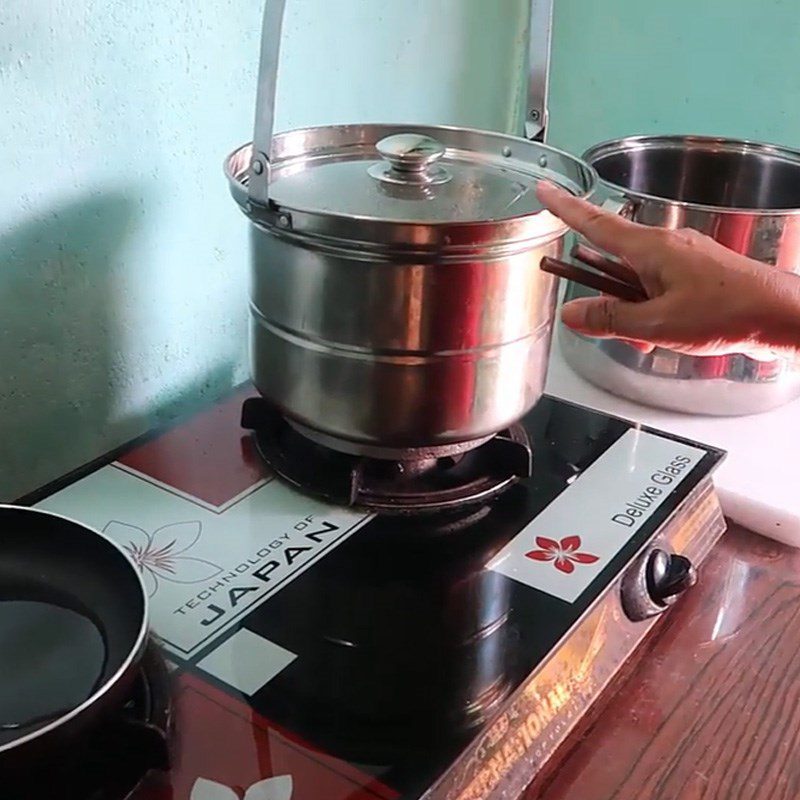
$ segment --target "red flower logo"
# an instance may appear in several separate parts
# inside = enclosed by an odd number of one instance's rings
[[[569,574],[574,571],[574,563],[585,564],[590,564],[598,561],[598,556],[584,552],[577,552],[581,544],[580,536],[571,536],[563,538],[560,542],[544,537],[538,536],[535,541],[539,548],[526,553],[526,557],[538,561],[553,561],[556,568],[562,572]]]

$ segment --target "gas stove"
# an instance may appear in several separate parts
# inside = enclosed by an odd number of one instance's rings
[[[139,800],[267,798],[310,800],[516,797],[553,758],[665,611],[695,579],[697,568],[725,527],[710,477],[722,452],[547,397],[515,428],[469,451],[380,466],[356,454],[334,453],[256,402],[243,416],[254,434],[239,427],[242,404],[249,390],[105,463],[39,493],[37,505],[93,525],[123,545],[147,540],[138,560],[151,598],[151,624],[173,669],[176,731],[171,770],[151,771],[132,796]]]

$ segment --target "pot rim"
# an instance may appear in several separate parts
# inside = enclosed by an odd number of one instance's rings
[[[597,172],[594,163],[600,158],[637,149],[684,149],[695,146],[697,150],[713,149],[718,152],[731,152],[741,154],[755,153],[794,163],[800,168],[800,151],[786,146],[742,138],[687,134],[637,134],[603,141],[593,145],[583,152],[581,159]],[[800,206],[785,208],[763,208],[731,207],[671,199],[651,193],[634,190],[604,178],[598,174],[598,183],[613,189],[623,196],[636,200],[648,201],[670,206],[717,214],[760,216],[800,216]]]
[[[361,238],[353,235],[349,229],[358,226],[375,233],[380,229],[407,230],[413,234],[411,241],[423,246],[433,245],[447,249],[450,238],[455,246],[477,233],[477,242],[485,245],[555,238],[565,235],[570,227],[544,209],[503,218],[468,221],[384,219],[361,215],[276,203],[271,210],[252,203],[247,190],[252,141],[235,148],[224,160],[223,167],[233,197],[252,222],[272,230],[285,233],[289,230],[304,237],[323,236],[358,242]],[[549,154],[568,161],[575,169],[578,179],[568,178],[570,185],[579,182],[585,186],[576,196],[588,199],[595,193],[599,180],[595,169],[577,156],[550,145],[499,132],[443,125],[384,123],[357,123],[346,125],[325,125],[289,130],[276,134],[273,140],[273,150],[291,138],[303,141],[322,131],[333,131],[340,135],[370,129],[382,136],[394,132],[413,131],[484,137],[495,142],[499,155],[509,145],[533,150],[538,155]],[[282,212],[288,212],[292,222],[291,229],[275,221]],[[420,241],[419,232],[423,227],[432,233],[429,241]],[[496,237],[487,237],[487,228],[496,231]],[[394,237],[381,237],[379,241],[390,242]],[[531,158],[531,169],[536,170],[536,160]],[[370,146],[362,138],[357,142],[363,146]],[[345,233],[339,238],[336,228]],[[280,155],[275,161],[280,165]]]

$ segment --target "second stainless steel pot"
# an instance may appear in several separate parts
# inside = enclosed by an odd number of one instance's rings
[[[600,144],[585,152],[584,159],[598,171],[602,197],[620,213],[644,224],[670,229],[692,228],[709,235],[730,249],[765,263],[764,269],[776,268],[794,272],[800,271],[800,152],[786,148],[730,139],[670,136],[639,136]],[[645,355],[620,340],[590,340],[562,328],[558,337],[566,360],[576,371],[594,383],[614,393],[642,403],[683,412],[711,415],[740,415],[761,412],[783,404],[800,395],[800,374],[783,361],[761,362],[740,354],[698,358],[660,349]],[[589,295],[593,291],[569,283],[565,299]]]
[[[254,144],[238,148],[225,163],[232,193],[252,223],[251,353],[253,379],[258,389],[308,435],[341,450],[395,459],[414,451],[458,449],[480,442],[523,416],[538,401],[544,385],[555,306],[555,278],[538,270],[542,256],[561,254],[566,227],[537,204],[534,187],[541,178],[554,181],[575,194],[586,196],[594,186],[594,172],[580,160],[539,143],[504,135],[457,128],[385,125],[328,126],[273,135],[275,73],[282,1],[267,0]]]

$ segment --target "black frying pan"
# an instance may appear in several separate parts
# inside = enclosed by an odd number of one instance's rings
[[[131,687],[147,641],[147,596],[137,568],[124,551],[105,536],[81,524],[42,510],[0,505],[0,774],[26,769],[48,754],[66,755],[102,717],[120,709]]]

